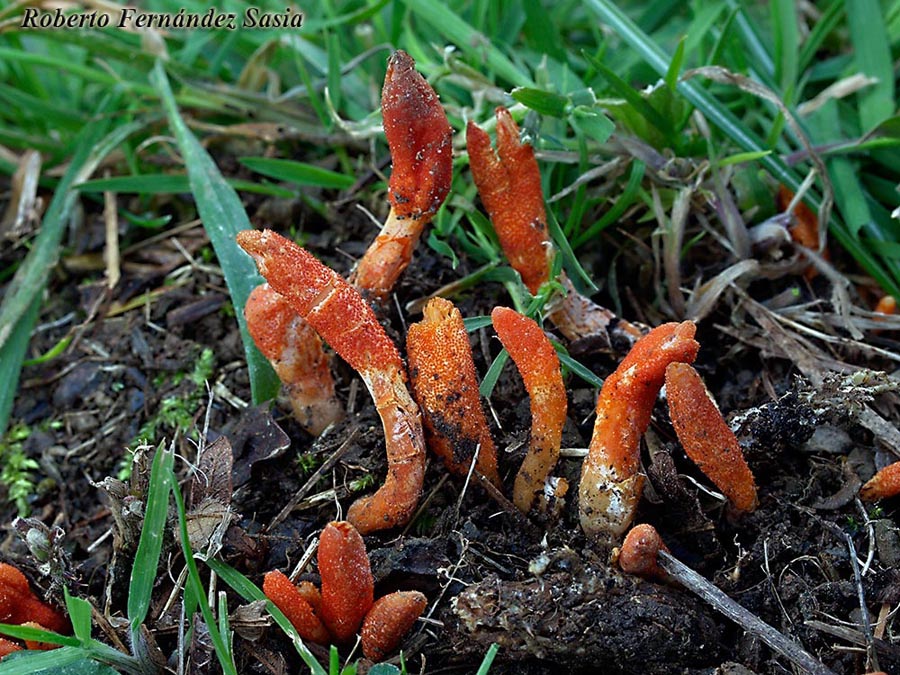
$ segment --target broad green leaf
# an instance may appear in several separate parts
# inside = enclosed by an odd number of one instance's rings
[[[75,636],[83,642],[91,640],[91,606],[89,602],[85,600],[71,595],[66,587],[64,589],[66,609],[70,619]]]
[[[603,113],[598,110],[593,109],[586,106],[577,106],[572,110],[571,121],[573,126],[586,136],[598,143],[605,143],[610,137],[615,129],[615,123]]]
[[[240,250],[235,241],[238,232],[252,227],[238,196],[225,180],[210,156],[190,131],[180,115],[162,63],[158,61],[151,75],[151,79],[162,102],[187,167],[191,190],[196,201],[198,211],[223,271],[235,308],[243,308],[252,289],[264,282],[251,258]],[[257,404],[274,397],[280,385],[271,366],[255,345],[247,330],[243,311],[237,311],[236,315],[244,346],[250,378],[253,401]]]
[[[557,118],[561,118],[565,116],[569,103],[569,99],[564,96],[543,90],[529,87],[519,87],[512,90],[511,95],[516,101],[541,114]]]
[[[0,675],[115,675],[116,671],[104,665],[87,658],[85,650],[79,647],[60,647],[62,648],[46,651],[23,651],[14,653],[4,658],[0,666]]]

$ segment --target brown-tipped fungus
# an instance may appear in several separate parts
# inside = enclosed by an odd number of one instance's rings
[[[495,448],[480,400],[477,375],[468,336],[460,312],[450,301],[438,297],[430,300],[423,311],[424,320],[410,326],[407,337],[407,353],[413,393],[423,412],[425,429],[428,433],[428,447],[442,460],[449,470],[465,478],[477,448],[476,470],[495,485],[500,486]]]
[[[435,91],[416,70],[414,60],[404,51],[397,51],[390,57],[382,93],[382,109],[384,128],[393,164],[389,185],[390,212],[381,232],[358,263],[351,280],[359,288],[381,298],[388,294],[409,263],[423,229],[440,207],[449,191],[452,177],[452,130]]]

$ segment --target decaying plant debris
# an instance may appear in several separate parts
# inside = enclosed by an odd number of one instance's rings
[[[667,225],[659,235],[628,213],[629,236],[604,239],[617,253],[615,284],[600,291],[603,305],[622,302],[622,315],[650,325],[693,318],[702,348],[695,363],[741,442],[758,484],[758,508],[737,518],[681,450],[664,405],[656,404],[639,459],[647,478],[635,521],[653,523],[677,558],[836,673],[900,669],[893,614],[900,602],[900,539],[892,501],[866,507],[857,497],[859,485],[900,456],[897,380],[887,375],[898,361],[898,319],[863,310],[856,289],[834,260],[795,250],[787,239],[756,239],[727,195],[729,174],[691,165],[678,174],[651,149],[622,133],[618,161],[647,160],[647,190],[675,187],[680,197],[669,209],[657,198],[653,217]],[[115,647],[127,642],[121,620],[129,569],[141,524],[149,470],[145,452],[137,453],[130,477],[109,478],[128,464],[121,455],[152,419],[160,434],[174,436],[188,490],[192,543],[262,584],[264,571],[295,567],[299,580],[321,581],[307,548],[327,522],[388,471],[377,407],[360,393],[359,381],[345,362],[335,365],[337,392],[348,413],[314,438],[289,417],[289,405],[252,408],[239,338],[232,319],[220,312],[223,284],[217,270],[196,260],[206,238],[196,224],[126,252],[119,286],[65,284],[88,274],[73,259],[34,346],[41,352],[68,333],[74,342],[60,358],[29,370],[14,414],[33,429],[24,446],[46,477],[31,503],[35,521],[4,541],[3,556],[18,563],[58,603],[63,583],[94,603],[99,633]],[[521,378],[507,366],[490,400],[502,482],[500,488],[446,475],[438,461],[429,461],[420,505],[390,532],[367,537],[377,597],[410,588],[425,593],[429,606],[404,648],[410,670],[472,672],[493,642],[502,647],[493,673],[593,671],[632,673],[705,672],[734,660],[755,673],[782,672],[788,662],[751,632],[744,632],[677,583],[642,580],[622,573],[610,563],[610,550],[580,532],[577,500],[571,499],[555,524],[528,520],[507,499],[529,442],[530,415]],[[241,671],[249,673],[297,672],[293,648],[258,607],[229,596]],[[431,249],[421,247],[395,291],[397,302],[377,315],[390,338],[404,337],[410,318],[396,311],[474,270],[474,263],[462,255],[457,269]],[[365,250],[366,220],[351,210],[319,220],[296,203],[285,210],[303,214],[308,249],[346,277],[355,258]],[[168,535],[146,638],[152,654],[172,654],[184,633],[176,604],[181,549]],[[557,473],[575,484],[594,423],[596,390],[570,373],[566,380],[569,408]],[[463,316],[483,316],[509,300],[503,285],[487,282],[455,298]],[[501,348],[488,327],[472,339],[476,369],[482,375]],[[247,208],[263,226],[284,230],[289,223],[273,218],[285,205],[250,198]],[[208,389],[186,377],[205,346],[214,346],[215,365]],[[210,650],[199,630],[186,648],[192,673],[209,672]],[[613,373],[618,360],[589,349],[578,358],[601,378]],[[158,413],[180,401],[178,434]],[[605,278],[604,265],[589,254],[583,262],[596,278]],[[682,259],[676,255],[686,237],[707,233]],[[84,223],[85,239],[104,226],[98,215]],[[209,442],[199,454],[194,431],[201,428]],[[725,209],[732,219],[724,234],[717,223]],[[67,308],[84,310],[78,324]],[[810,260],[822,273],[808,278]]]

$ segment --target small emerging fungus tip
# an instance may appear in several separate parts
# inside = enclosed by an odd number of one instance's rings
[[[658,532],[651,524],[638,524],[631,529],[626,536],[618,552],[617,561],[623,571],[649,580],[666,581],[672,577],[658,564],[658,554],[660,550],[668,551]]]
[[[697,372],[691,365],[684,363],[673,363],[667,366],[665,376],[666,392],[671,419],[677,435],[686,453],[697,466],[726,496],[737,511],[746,513],[754,510],[757,505],[757,491],[753,475],[746,462],[737,439],[723,418],[714,400]]]

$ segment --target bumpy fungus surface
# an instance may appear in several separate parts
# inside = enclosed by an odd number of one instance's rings
[[[330,643],[330,635],[314,608],[299,589],[281,572],[276,570],[267,573],[264,578],[263,585],[263,592],[288,619],[303,640],[325,645]]]
[[[381,298],[388,294],[409,263],[423,229],[440,207],[449,192],[452,179],[452,129],[434,90],[416,70],[414,60],[403,51],[397,51],[390,57],[382,93],[382,110],[385,132],[393,163],[388,192],[391,210],[381,232],[359,262],[352,278],[355,285]]]
[[[876,473],[874,477],[864,484],[860,490],[860,498],[866,501],[876,501],[882,499],[887,499],[900,494],[900,462],[895,462],[885,467]]]
[[[364,655],[372,661],[379,662],[399,647],[403,639],[427,607],[427,598],[419,591],[398,591],[385,596],[376,601],[362,623],[361,642]]]
[[[473,457],[477,448],[476,469],[495,485],[500,486],[496,451],[482,407],[471,347],[461,314],[451,302],[441,298],[432,298],[423,310],[424,320],[410,326],[407,337],[407,352],[413,393],[423,412],[425,429],[428,433],[428,446],[452,472],[463,477],[468,474]]]
[[[273,232],[248,230],[238,233],[237,243],[255,259],[261,273],[276,292],[283,296],[294,311],[307,321],[350,366],[358,371],[373,398],[384,427],[388,469],[384,485],[373,496],[356,501],[348,511],[348,518],[360,532],[366,533],[405,524],[412,515],[420,497],[424,474],[425,454],[424,437],[418,408],[407,390],[405,371],[397,349],[377,320],[372,310],[355,289],[337,273],[321,263],[301,247]]]
[[[671,419],[677,435],[688,456],[741,513],[755,510],[757,503],[757,492],[753,475],[746,462],[737,439],[725,421],[710,393],[694,368],[687,363],[672,363],[666,368],[665,379],[667,397]]]
[[[654,329],[635,344],[614,372],[605,381],[598,398],[594,428],[588,454],[583,464],[579,492],[579,512],[581,525],[586,534],[597,539],[613,540],[621,536],[632,522],[643,488],[643,477],[640,473],[639,448],[640,438],[648,427],[655,402],[664,380],[666,367],[673,362],[693,362],[700,345],[693,339],[697,328],[691,321],[680,323],[667,323]]]
[[[318,552],[318,563],[321,580],[321,609],[323,622],[338,642],[348,642],[354,635],[374,602],[374,582],[363,538],[349,522],[339,521],[327,524],[320,537]]]

